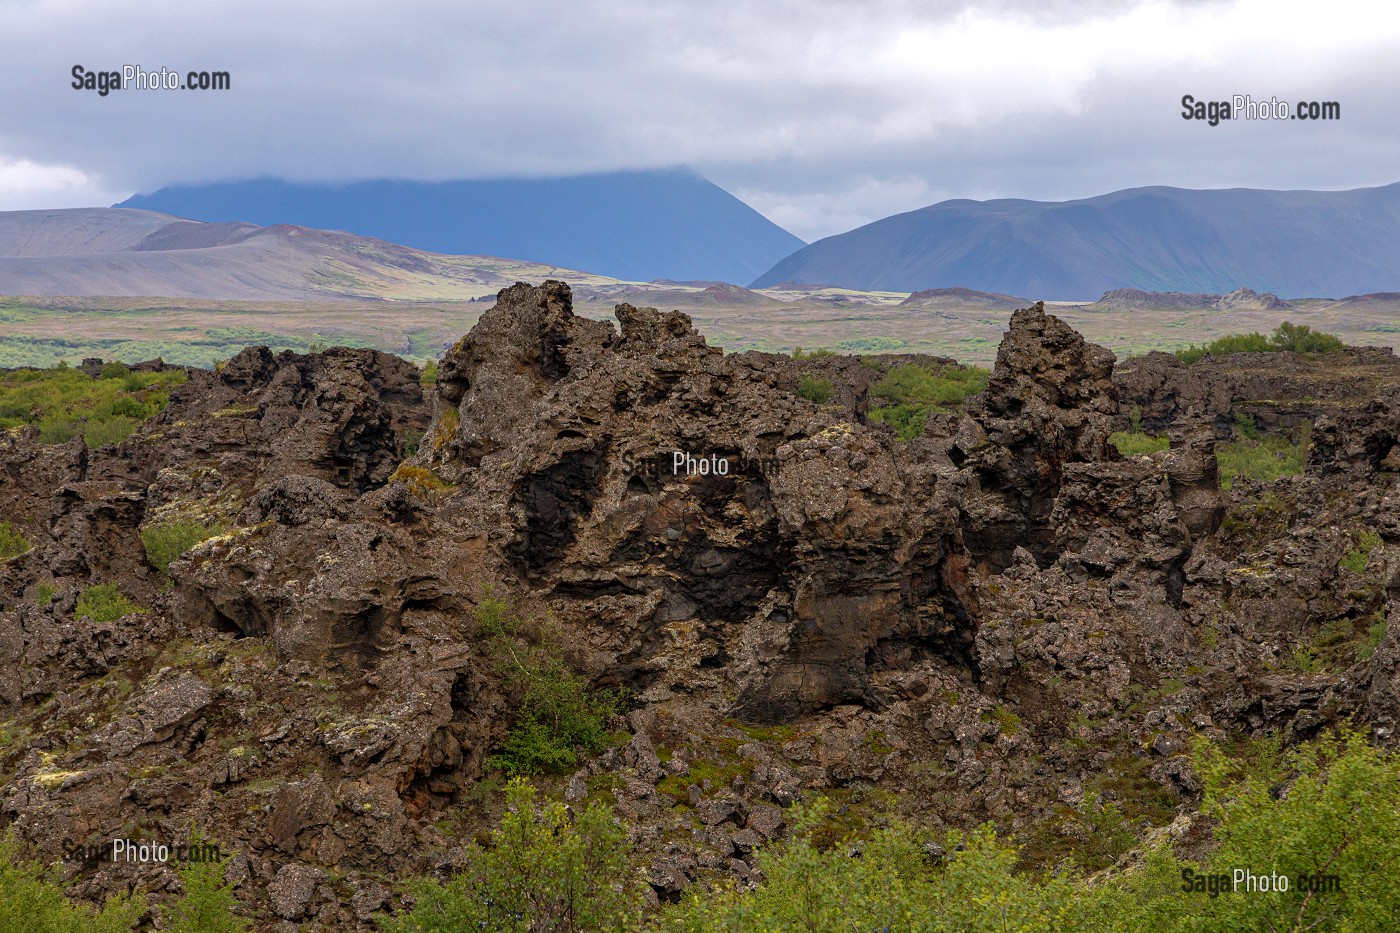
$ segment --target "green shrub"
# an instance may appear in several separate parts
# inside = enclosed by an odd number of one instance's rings
[[[488,759],[488,766],[501,768],[511,775],[567,772],[577,767],[583,757],[599,753],[606,749],[612,736],[606,726],[608,718],[620,708],[617,699],[610,691],[592,691],[584,678],[567,670],[561,663],[548,660],[522,663],[514,673],[523,694],[515,711],[515,718],[500,749]]]
[[[1136,456],[1165,450],[1169,449],[1169,439],[1165,436],[1154,436],[1143,433],[1125,432],[1115,432],[1109,436],[1109,440],[1123,456]]]
[[[26,424],[38,426],[42,444],[64,443],[81,434],[89,446],[117,443],[129,436],[141,422],[162,410],[168,402],[168,389],[187,380],[182,370],[158,372],[132,372],[120,363],[106,365],[96,379],[80,370],[66,367],[47,369],[24,369],[0,373],[0,429]]]
[[[6,560],[23,554],[31,549],[32,543],[24,534],[9,521],[0,521],[0,560]]]
[[[837,341],[836,347],[837,351],[860,353],[885,353],[903,349],[909,346],[909,342],[905,339],[883,336],[874,336]]]
[[[223,533],[227,529],[221,525],[207,525],[194,522],[177,521],[148,526],[139,532],[149,564],[164,574],[168,574],[170,564],[181,555],[200,542]]]
[[[49,584],[40,584],[37,589],[36,596],[36,603],[40,606],[47,606],[52,603],[55,594],[55,590],[53,586]]]
[[[98,623],[113,622],[133,613],[143,613],[147,611],[127,598],[114,584],[99,584],[87,587],[79,595],[74,612],[75,619],[88,618]]]
[[[119,443],[129,437],[139,424],[136,420],[121,414],[99,421],[90,421],[85,423],[82,430],[82,435],[87,446],[93,448]]]
[[[962,405],[971,397],[984,389],[990,374],[987,370],[976,367],[949,366],[939,370],[912,363],[892,368],[883,379],[871,388],[871,396],[884,403],[870,411],[870,419],[890,425],[902,441],[922,436],[927,417],[937,410],[950,410]]]
[[[1199,931],[1359,931],[1400,929],[1400,807],[1400,756],[1378,750],[1349,732],[1300,747],[1284,758],[1282,775],[1269,756],[1241,767],[1241,758],[1204,743],[1196,748],[1196,768],[1205,786],[1202,823],[1215,838],[1192,848],[1207,853],[1199,862],[1182,859],[1164,842],[1146,849],[1136,868],[1108,871],[1090,880],[1068,864],[1046,874],[1017,870],[1016,850],[998,839],[989,826],[944,838],[938,859],[929,858],[923,845],[929,837],[898,822],[858,842],[859,858],[851,858],[851,843],[822,848],[814,844],[812,830],[823,803],[794,807],[791,836],[783,845],[763,848],[757,857],[764,881],[751,892],[726,887],[666,909],[659,925],[666,930],[708,933],[784,930],[837,931],[1070,931],[1074,933],[1195,933]],[[1077,818],[1084,831],[1083,857],[1105,865],[1123,853],[1133,839],[1117,806],[1089,797]],[[1288,876],[1287,892],[1246,893],[1229,891],[1235,869]],[[1227,875],[1225,894],[1183,888],[1188,879]],[[1336,876],[1339,888],[1312,892],[1302,882],[1319,874]]]
[[[791,358],[795,360],[801,360],[828,357],[837,355],[833,350],[826,348],[820,348],[809,351],[804,350],[800,345],[793,350]]]
[[[1345,552],[1339,561],[1339,565],[1353,573],[1360,574],[1364,573],[1372,551],[1381,544],[1381,537],[1374,531],[1368,530],[1361,532],[1357,545]]]
[[[0,840],[0,933],[120,933],[132,930],[145,911],[144,901],[126,894],[110,897],[99,911],[67,901],[56,868],[49,869],[19,858],[18,847],[11,835]]]
[[[1308,325],[1294,325],[1286,321],[1277,327],[1271,335],[1270,342],[1273,348],[1281,351],[1304,352],[1331,352],[1344,349],[1345,345],[1339,338],[1334,335],[1312,330]]]
[[[1221,489],[1228,490],[1237,477],[1264,482],[1273,482],[1285,476],[1298,475],[1305,467],[1311,427],[1305,423],[1300,430],[1296,440],[1278,436],[1262,436],[1254,440],[1246,439],[1227,444],[1217,444],[1216,451]]]
[[[502,769],[511,776],[566,772],[577,767],[582,758],[603,752],[613,740],[606,721],[621,708],[621,698],[611,691],[591,689],[586,679],[568,668],[556,631],[547,623],[526,624],[512,614],[507,603],[486,593],[476,609],[477,631],[489,638],[496,673],[504,679],[514,702],[514,719],[500,748],[486,760],[488,766]]]
[[[420,375],[420,383],[425,386],[432,385],[436,383],[438,372],[438,363],[434,360],[430,360],[424,365]]]
[[[166,923],[163,929],[177,933],[241,933],[249,929],[249,923],[233,914],[232,909],[236,902],[232,887],[224,882],[224,873],[229,860],[226,856],[222,860],[190,861],[178,870],[184,893],[175,902],[162,910]],[[206,845],[207,841],[201,835],[193,834],[190,841],[191,850]]]
[[[799,382],[798,395],[807,400],[820,405],[829,401],[834,396],[834,387],[830,380],[817,378],[804,373]]]
[[[1383,612],[1379,611],[1373,615],[1373,621],[1368,627],[1356,651],[1357,660],[1363,661],[1368,660],[1373,656],[1383,640],[1387,631],[1387,622]]]
[[[1257,333],[1227,335],[1202,345],[1191,345],[1177,351],[1175,355],[1184,362],[1192,364],[1207,356],[1224,356],[1232,353],[1293,351],[1298,352],[1328,352],[1343,349],[1346,345],[1334,335],[1313,331],[1308,325],[1294,325],[1285,321],[1268,336]]]
[[[415,885],[416,904],[410,912],[380,920],[387,933],[449,933],[468,930],[493,931],[634,931],[642,927],[643,882],[629,865],[627,833],[605,805],[596,802],[574,816],[561,802],[536,803],[534,788],[519,778],[507,785],[507,812],[485,848],[472,844],[467,853],[467,869],[444,885],[427,879]]]

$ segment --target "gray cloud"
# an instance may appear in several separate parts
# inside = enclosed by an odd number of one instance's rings
[[[850,3],[796,0],[767,3],[610,0],[324,4],[262,0],[218,7],[154,0],[140,5],[0,2],[0,209],[106,201],[166,184],[264,175],[333,180],[378,176],[425,178],[552,174],[688,163],[808,239],[949,197],[1077,197],[1140,184],[1336,188],[1400,181],[1400,139],[1392,120],[1400,61],[1400,24],[1365,4],[1331,3],[1324,17],[1311,4],[1252,1],[1174,3]],[[1181,119],[1179,100],[1185,92],[1212,99],[1237,93],[1342,102],[1339,123],[1240,123],[1211,127]],[[90,69],[139,66],[231,71],[234,89],[226,93],[125,91],[104,98],[69,88],[69,69],[79,62]]]

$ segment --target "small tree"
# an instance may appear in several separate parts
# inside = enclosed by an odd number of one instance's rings
[[[506,787],[508,810],[487,848],[472,847],[469,868],[445,885],[429,880],[416,886],[417,904],[411,912],[381,921],[389,933],[444,933],[461,930],[504,931],[557,931],[563,933],[636,930],[641,924],[642,884],[628,867],[628,844],[625,830],[613,820],[610,808],[597,802],[573,819],[563,803],[536,804],[533,786],[517,778]]]
[[[228,858],[215,860],[191,861],[179,869],[179,873],[184,892],[181,898],[164,911],[169,930],[173,933],[244,933],[249,927],[248,922],[232,913],[232,908],[236,902],[232,888],[224,879]],[[212,848],[198,832],[193,832],[190,841],[191,852],[199,852]]]

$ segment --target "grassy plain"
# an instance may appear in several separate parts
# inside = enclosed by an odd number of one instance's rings
[[[375,347],[421,362],[438,357],[491,306],[492,300],[223,301],[149,298],[0,298],[0,367],[43,366],[95,356],[132,362],[159,356],[172,363],[208,366],[253,343],[302,352],[334,345]],[[612,319],[613,306],[621,301],[686,311],[710,341],[731,351],[758,350],[789,353],[796,347],[833,349],[842,352],[925,352],[987,367],[992,362],[1012,309],[989,311],[984,308],[932,310],[898,306],[904,295],[830,289],[745,292],[738,297],[692,286],[632,287],[611,290],[579,288],[577,312],[590,317]],[[1338,335],[1348,344],[1400,347],[1400,296],[1368,301],[1304,300],[1285,310],[1098,309],[1091,305],[1058,302],[1046,306],[1092,340],[1113,350],[1120,358],[1153,350],[1174,350],[1234,333],[1269,332],[1285,319]]]

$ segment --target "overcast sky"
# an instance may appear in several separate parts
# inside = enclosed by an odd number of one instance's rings
[[[1344,188],[1400,182],[1400,19],[1388,4],[1334,0],[1324,5],[1274,0],[1167,2],[826,2],[822,0],[606,0],[354,2],[143,0],[139,3],[0,1],[0,209],[102,205],[168,184],[269,176],[311,181],[393,177],[426,179],[569,174],[613,169],[690,165],[806,240],[837,233],[886,215],[955,197],[1065,199],[1150,183],[1194,187]],[[1331,123],[1200,123],[1182,120],[1180,98],[1188,93],[1207,100],[1234,96],[1340,101],[1342,120]],[[74,64],[96,71],[131,66],[230,71],[228,92],[125,91],[104,97],[70,87]]]

